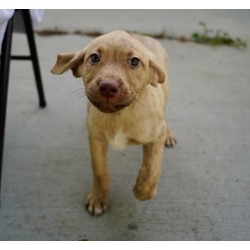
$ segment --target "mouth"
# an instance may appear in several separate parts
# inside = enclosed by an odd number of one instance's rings
[[[129,105],[127,104],[112,104],[108,102],[103,103],[95,102],[91,101],[92,104],[102,112],[107,113],[113,113],[123,109],[127,107]]]

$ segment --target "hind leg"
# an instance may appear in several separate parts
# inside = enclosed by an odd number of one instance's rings
[[[165,142],[165,146],[168,147],[174,147],[174,146],[177,142],[177,140],[174,134],[170,129],[167,125],[167,128]]]

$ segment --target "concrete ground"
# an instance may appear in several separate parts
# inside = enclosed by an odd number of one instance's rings
[[[132,147],[123,152],[110,151],[109,166],[111,174],[111,197],[109,209],[105,215],[96,218],[89,215],[84,208],[84,200],[91,187],[92,179],[85,121],[86,109],[86,98],[83,93],[81,80],[72,78],[71,72],[59,77],[51,74],[50,70],[55,61],[57,53],[64,51],[75,51],[85,46],[92,38],[85,36],[72,35],[56,36],[36,36],[37,45],[48,106],[40,111],[37,104],[37,96],[32,69],[30,62],[12,61],[11,66],[6,127],[5,147],[3,167],[2,204],[0,211],[0,240],[180,240],[250,240],[250,48],[250,12],[246,10],[198,10],[194,11],[166,10],[154,11],[110,10],[47,10],[42,23],[36,29],[62,29],[72,32],[76,30],[105,32],[117,29],[131,30],[147,33],[155,33],[163,31],[170,35],[179,36],[189,36],[196,31],[202,31],[197,22],[202,21],[213,30],[221,29],[227,32],[233,37],[239,37],[248,43],[247,49],[238,49],[225,46],[213,47],[164,39],[159,40],[168,51],[170,64],[169,71],[171,90],[171,95],[167,111],[169,122],[178,139],[178,145],[173,149],[166,149],[157,197],[149,201],[141,202],[133,197],[132,190],[141,161],[141,147]],[[22,34],[15,34],[13,38],[13,52],[24,53],[28,50],[26,40]]]

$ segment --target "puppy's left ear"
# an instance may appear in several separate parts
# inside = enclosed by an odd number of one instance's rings
[[[156,58],[151,52],[150,54],[149,61],[150,79],[150,84],[156,87],[158,83],[164,83],[166,77],[166,73],[165,73],[164,69],[162,69],[159,65],[156,60]]]
[[[57,60],[56,63],[51,70],[51,73],[56,74],[62,74],[66,71],[70,69],[72,70],[74,76],[77,77],[81,77],[81,75],[79,71],[79,67],[83,62],[84,58],[85,50],[83,50],[73,53],[62,53],[57,56]]]

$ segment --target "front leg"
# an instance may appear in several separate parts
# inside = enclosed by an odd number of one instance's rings
[[[88,196],[86,202],[86,207],[89,213],[93,215],[99,215],[105,212],[107,208],[108,203],[109,191],[109,175],[106,163],[107,161],[108,146],[105,142],[93,139],[94,138],[89,137],[89,143],[91,154],[92,159],[93,181],[93,186],[92,190]]]
[[[134,187],[134,196],[140,200],[145,200],[150,199],[155,196],[157,190],[157,186],[159,178],[161,171],[161,166],[163,154],[164,146],[164,139],[163,141],[162,139],[158,141],[153,143],[147,144],[143,146],[143,163],[138,176],[137,179],[136,183]]]

